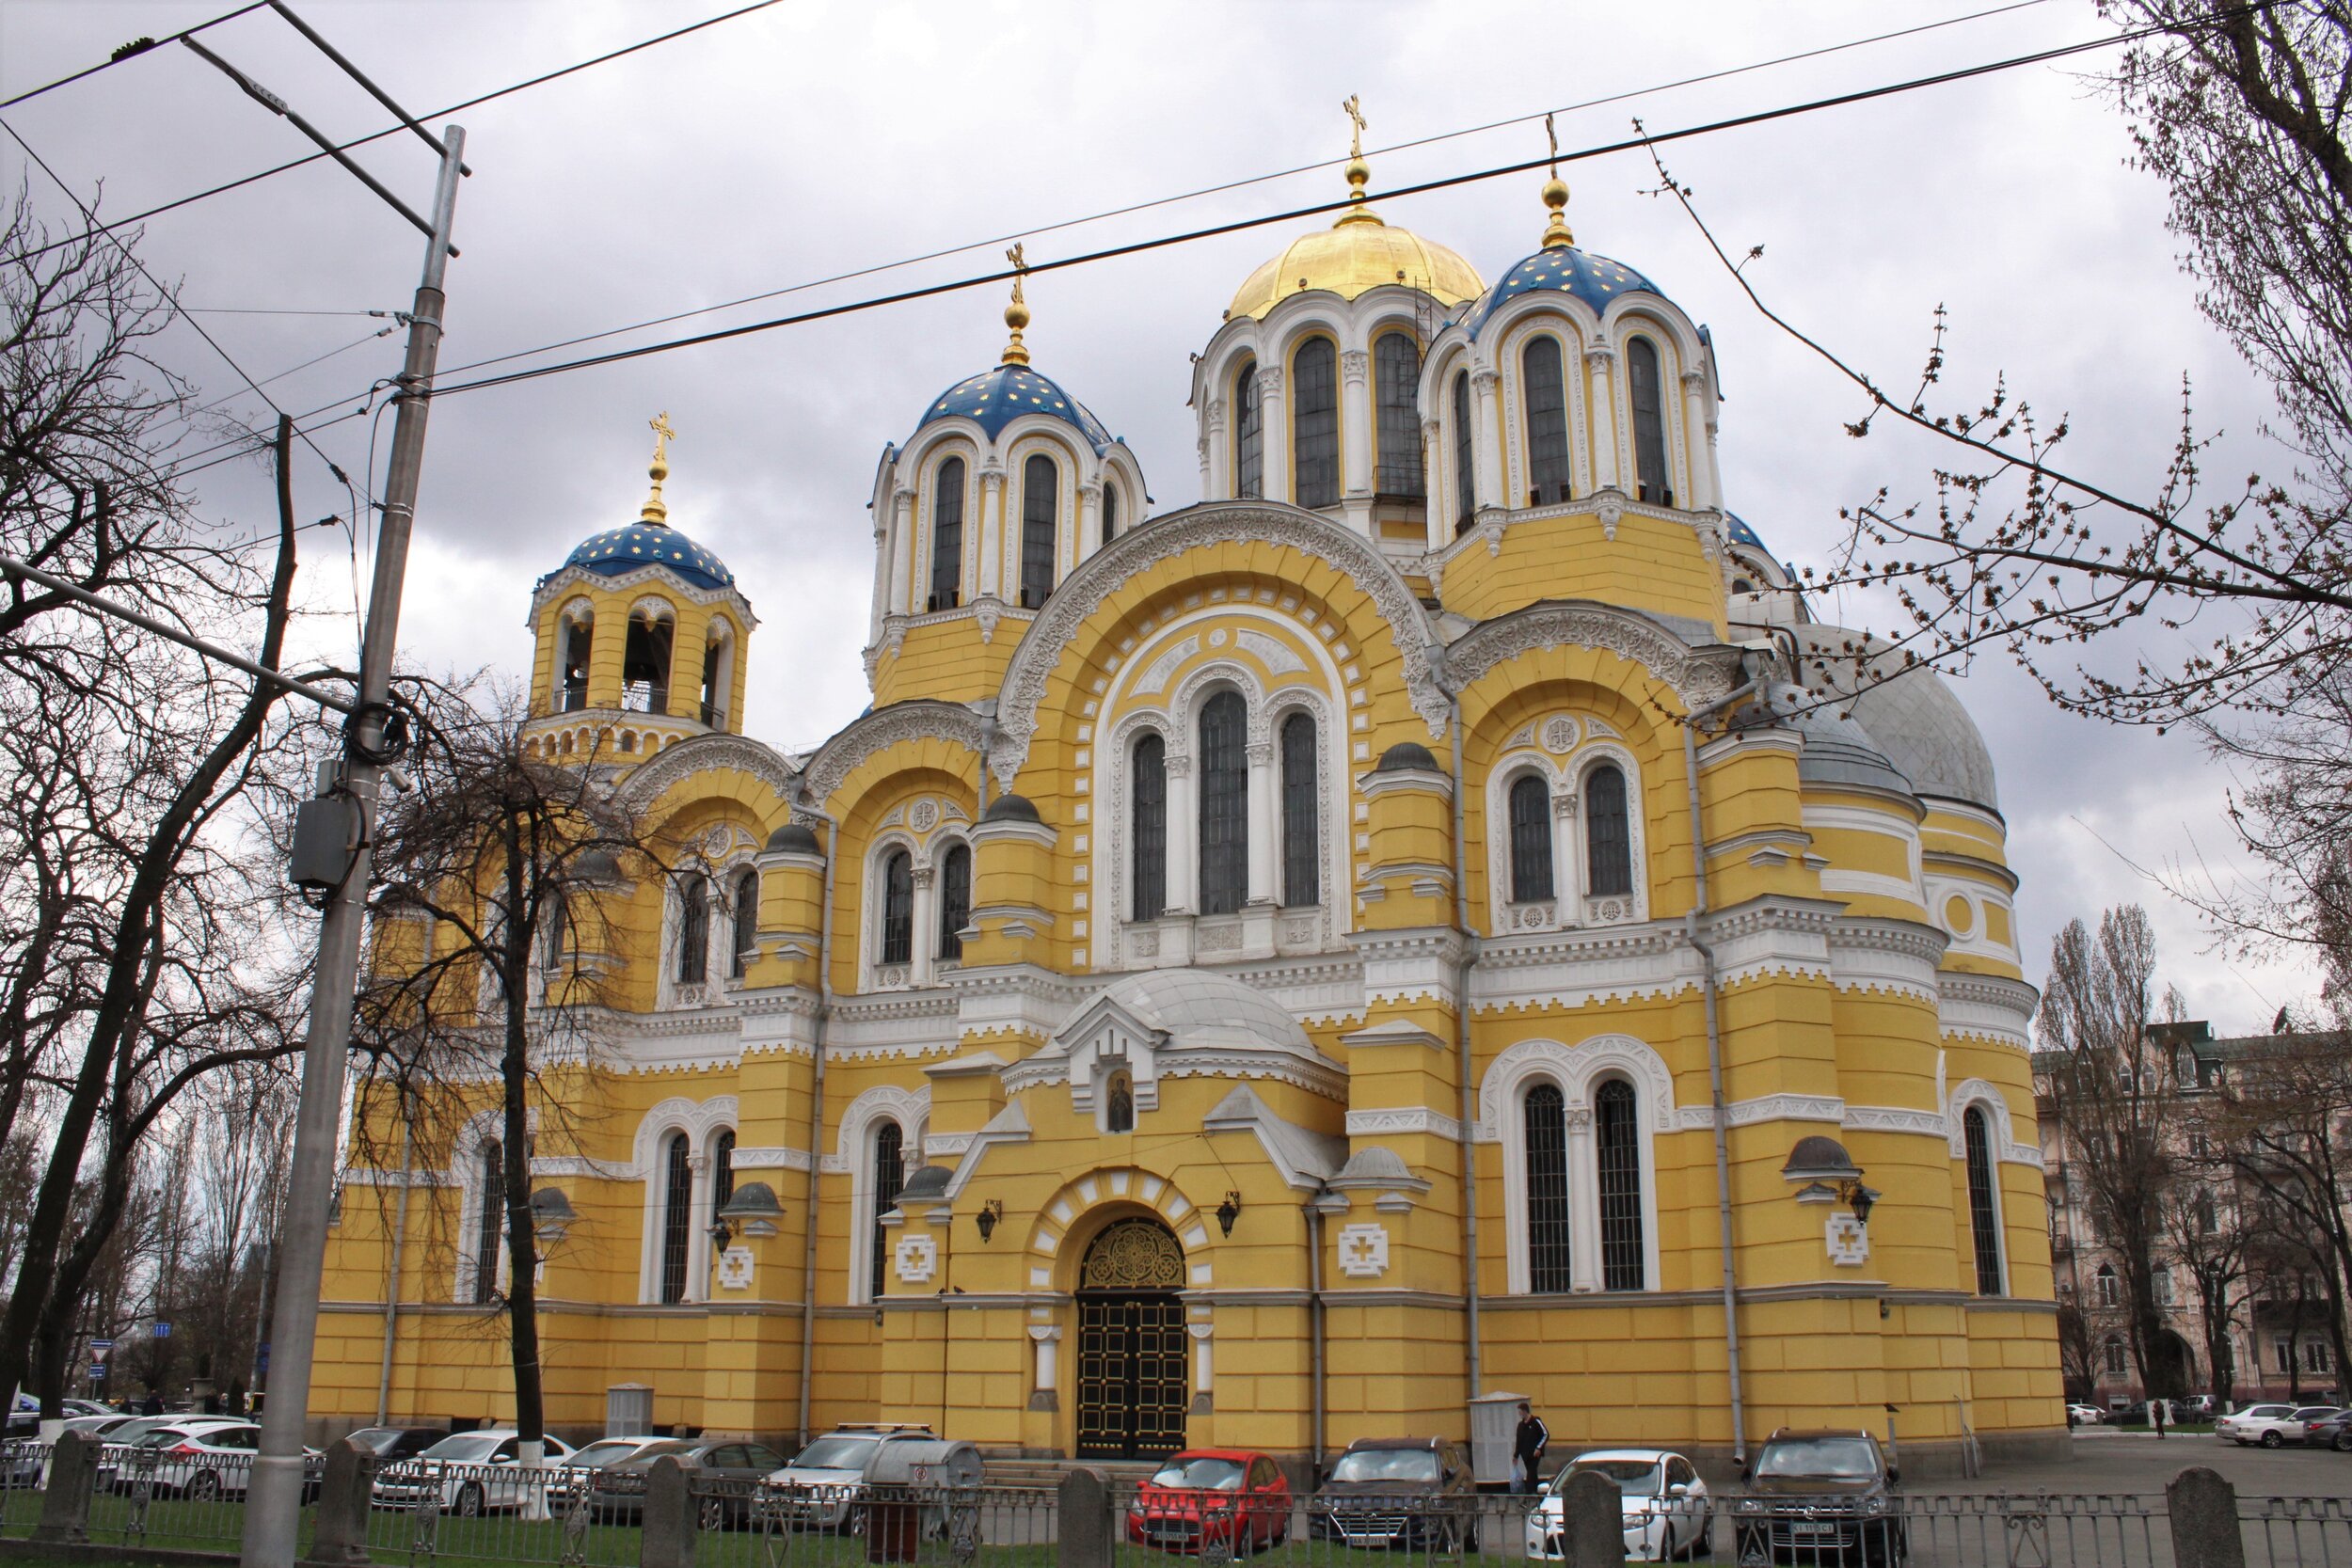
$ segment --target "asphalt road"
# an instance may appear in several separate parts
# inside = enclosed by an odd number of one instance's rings
[[[2352,1455],[2290,1447],[2273,1450],[2239,1446],[2209,1434],[2171,1436],[2096,1431],[2074,1433],[2073,1463],[2064,1465],[1994,1465],[1978,1481],[1923,1482],[1918,1490],[1961,1491],[2157,1494],[2183,1469],[2195,1465],[2212,1468],[2232,1483],[2242,1497],[2352,1497]]]

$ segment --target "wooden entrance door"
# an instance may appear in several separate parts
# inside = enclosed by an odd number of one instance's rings
[[[1154,1219],[1118,1221],[1095,1240],[1082,1266],[1078,1297],[1076,1450],[1079,1457],[1156,1460],[1184,1447],[1188,1393],[1186,1317],[1177,1291],[1183,1281],[1183,1252],[1173,1234]]]

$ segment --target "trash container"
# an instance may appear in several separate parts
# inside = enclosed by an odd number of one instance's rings
[[[1511,1484],[1518,1405],[1527,1395],[1498,1391],[1476,1396],[1470,1402],[1472,1468],[1476,1485],[1481,1490],[1507,1490]]]
[[[882,1445],[868,1473],[866,1494],[866,1560],[875,1564],[914,1561],[923,1536],[947,1537],[956,1514],[977,1514],[978,1490],[985,1468],[977,1449],[968,1441],[898,1441]]]

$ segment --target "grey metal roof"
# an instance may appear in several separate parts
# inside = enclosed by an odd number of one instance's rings
[[[1911,780],[1896,766],[1864,728],[1837,705],[1809,695],[1802,687],[1780,682],[1769,688],[1753,717],[1742,716],[1746,725],[1769,723],[1799,732],[1804,743],[1799,764],[1800,783],[1895,791],[1907,797],[1915,793]]]
[[[1941,675],[1924,667],[1905,668],[1903,656],[1883,639],[1836,626],[1809,625],[1791,628],[1806,657],[1801,681],[1808,688],[1822,687],[1846,698],[1844,707],[1918,794],[1955,800],[1998,812],[1994,766],[1979,728]]]

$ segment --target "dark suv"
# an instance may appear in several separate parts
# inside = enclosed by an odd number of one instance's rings
[[[1743,1472],[1744,1493],[1731,1503],[1737,1562],[1789,1562],[1810,1568],[1829,1564],[1894,1565],[1907,1556],[1908,1541],[1896,1486],[1899,1477],[1870,1433],[1854,1429],[1781,1430],[1772,1434]]]
[[[1477,1536],[1473,1479],[1463,1453],[1454,1442],[1438,1438],[1372,1438],[1356,1440],[1334,1464],[1308,1508],[1307,1523],[1311,1536],[1358,1545],[1476,1551]]]

